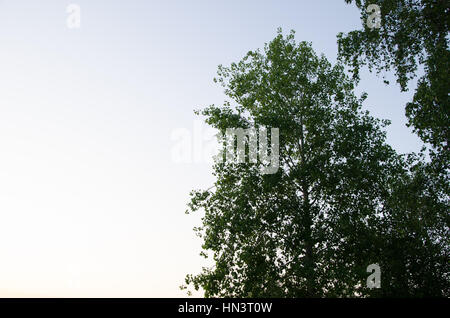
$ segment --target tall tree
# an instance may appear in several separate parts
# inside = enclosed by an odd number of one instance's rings
[[[375,291],[375,295],[382,296],[411,297],[450,297],[450,269],[448,265],[450,261],[450,232],[449,197],[444,193],[448,193],[448,183],[440,184],[442,180],[430,166],[424,162],[424,157],[413,155],[407,155],[405,163],[407,170],[392,180],[391,189],[383,208],[383,217],[376,228],[376,236],[382,240],[376,240],[378,247],[377,253],[380,257],[380,265],[383,270],[383,288]]]
[[[418,67],[423,68],[424,75],[419,78],[413,100],[406,105],[406,114],[409,124],[423,141],[431,145],[431,156],[433,160],[434,168],[448,175],[450,155],[449,151],[450,103],[449,104],[450,79],[448,72],[450,68],[449,34],[450,28],[450,1],[443,0],[344,0],[348,3],[354,2],[360,10],[363,29],[338,35],[339,54],[342,61],[351,67],[355,78],[359,78],[359,70],[364,65],[368,65],[369,69],[379,72],[393,69],[402,90],[407,90],[408,82],[419,74]],[[379,28],[372,28],[366,23],[371,13],[366,10],[370,4],[377,4],[381,10],[381,23]]]
[[[450,79],[448,75],[450,60],[448,37],[450,22],[450,2],[443,0],[346,0],[347,4],[354,2],[360,10],[363,29],[338,35],[339,55],[341,61],[350,66],[355,79],[359,79],[359,70],[365,65],[379,73],[393,69],[402,91],[406,91],[410,80],[419,75],[418,67],[423,68],[423,75],[419,78],[413,100],[406,105],[406,114],[408,123],[425,143],[431,144],[430,155],[431,161],[426,164],[423,157],[409,156],[407,163],[408,171],[399,178],[385,206],[385,216],[379,235],[384,238],[380,243],[384,258],[385,280],[390,286],[379,290],[388,294],[407,296],[441,296],[450,294],[449,259],[449,184],[448,180],[450,153],[448,148],[450,107],[449,102]],[[369,8],[370,4],[377,4],[381,10],[381,23],[377,27],[367,22],[374,16]]]
[[[203,256],[213,258],[214,266],[207,268],[197,275],[187,275],[186,284],[205,290],[205,297],[320,297],[381,295],[378,291],[366,288],[367,266],[374,263],[393,269],[393,261],[386,253],[394,253],[403,246],[386,252],[385,248],[401,241],[390,239],[399,226],[392,221],[406,209],[394,198],[400,196],[397,185],[402,178],[408,179],[411,174],[404,159],[386,144],[384,128],[389,122],[376,119],[360,109],[365,96],[358,98],[353,94],[354,82],[346,76],[342,65],[331,65],[324,56],[317,56],[308,42],[295,43],[293,32],[284,38],[280,31],[276,38],[261,50],[251,51],[239,62],[227,67],[220,66],[216,81],[222,84],[229,99],[223,106],[210,106],[200,112],[206,117],[206,122],[223,133],[229,128],[271,127],[280,128],[279,144],[280,168],[275,174],[262,174],[257,163],[238,163],[217,161],[214,166],[214,174],[217,179],[213,188],[193,191],[188,213],[203,210],[202,225],[195,230],[203,240]],[[395,293],[396,286],[388,283],[384,295]],[[406,265],[399,264],[399,276]]]

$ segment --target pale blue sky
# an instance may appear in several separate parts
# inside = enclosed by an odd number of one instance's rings
[[[199,225],[199,217],[184,215],[190,189],[208,187],[214,182],[207,163],[176,164],[171,159],[171,133],[178,128],[193,129],[195,117],[192,111],[213,103],[220,104],[224,98],[221,88],[212,82],[218,64],[228,64],[243,57],[247,51],[261,47],[275,36],[277,27],[295,30],[297,41],[311,41],[316,51],[335,61],[337,49],[336,33],[361,27],[358,11],[341,0],[295,1],[282,0],[172,1],[116,0],[41,1],[1,0],[0,5],[0,256],[0,295],[65,296],[177,297],[186,295],[178,289],[186,273],[197,273],[205,263],[199,255],[200,243],[192,231],[193,226]],[[364,106],[375,116],[393,120],[388,132],[388,141],[400,152],[418,151],[420,143],[405,125],[404,106],[413,92],[401,94],[396,85],[385,86],[380,78],[365,71],[358,92],[365,91],[370,95]],[[68,29],[66,8],[71,2],[81,6],[81,29]]]

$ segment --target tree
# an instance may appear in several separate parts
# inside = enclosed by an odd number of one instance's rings
[[[406,114],[409,124],[423,141],[431,146],[429,153],[431,160],[426,161],[423,155],[419,157],[410,156],[407,163],[409,172],[399,178],[391,197],[386,204],[387,216],[384,221],[384,234],[390,235],[383,240],[390,243],[381,248],[387,251],[392,251],[391,255],[386,254],[385,267],[392,276],[390,289],[393,294],[406,296],[415,295],[441,296],[450,294],[448,265],[449,259],[449,201],[450,195],[448,178],[450,154],[448,145],[450,124],[449,119],[450,106],[449,99],[450,79],[448,75],[450,56],[448,41],[450,18],[450,2],[443,0],[388,0],[378,1],[354,0],[360,11],[364,29],[338,35],[339,59],[351,68],[354,79],[358,80],[361,67],[365,65],[379,73],[393,69],[402,91],[406,91],[409,81],[418,76],[418,67],[423,68],[424,74],[419,78],[413,100],[406,105]],[[372,28],[366,23],[370,13],[366,10],[370,4],[378,4],[381,10],[381,23],[378,28]],[[354,1],[346,0],[347,4]]]
[[[404,162],[406,170],[392,179],[391,190],[383,205],[383,217],[378,225],[373,228],[374,244],[378,247],[372,249],[377,253],[380,265],[383,270],[383,285],[381,289],[374,291],[373,296],[404,297],[448,297],[450,293],[450,273],[448,265],[450,260],[450,234],[449,197],[444,193],[448,193],[448,183],[440,184],[441,180],[436,173],[424,160],[423,155],[410,154]]]
[[[276,38],[261,50],[251,51],[239,62],[227,67],[220,66],[216,81],[222,84],[230,100],[219,106],[212,105],[200,112],[206,117],[206,122],[223,133],[229,128],[274,127],[279,129],[279,148],[280,169],[274,174],[262,174],[257,163],[237,163],[218,160],[214,165],[215,185],[210,189],[193,191],[187,214],[203,209],[202,225],[195,230],[203,240],[203,257],[213,257],[214,267],[204,268],[199,275],[187,275],[185,284],[204,289],[206,297],[346,297],[380,295],[377,291],[366,288],[367,266],[377,262],[389,269],[395,261],[387,254],[394,253],[403,246],[386,251],[386,247],[400,242],[391,238],[400,226],[392,221],[406,209],[395,199],[400,197],[399,184],[411,176],[405,160],[386,144],[384,128],[389,122],[376,119],[360,109],[365,96],[357,97],[353,94],[354,82],[346,76],[342,65],[331,65],[324,56],[317,56],[308,42],[295,43],[293,32],[284,38],[280,31]],[[395,286],[384,293],[395,292]],[[406,266],[399,264],[399,273]]]
[[[341,60],[351,67],[355,78],[359,79],[359,70],[364,65],[368,65],[370,70],[375,70],[379,73],[383,71],[394,70],[402,91],[406,91],[408,82],[418,75],[418,66],[423,67],[424,73],[419,79],[413,100],[406,105],[406,114],[409,124],[423,141],[431,145],[431,156],[437,169],[448,175],[449,149],[450,106],[449,101],[450,79],[448,72],[450,65],[449,39],[448,35],[450,30],[450,2],[445,0],[355,0],[354,2],[360,10],[364,29],[338,35],[339,55]],[[380,6],[382,19],[380,28],[370,28],[366,22],[369,17],[368,6],[375,3]],[[352,4],[353,0],[344,0]]]

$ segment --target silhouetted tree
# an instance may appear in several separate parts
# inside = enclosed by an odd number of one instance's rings
[[[450,67],[449,35],[450,27],[450,1],[444,0],[344,0],[348,3],[354,2],[360,10],[364,29],[338,35],[339,55],[341,60],[351,67],[355,78],[359,78],[359,69],[366,64],[370,69],[379,72],[390,70],[394,70],[402,91],[406,91],[408,82],[419,75],[418,67],[423,68],[424,74],[419,78],[413,100],[406,105],[406,114],[409,124],[423,141],[432,146],[430,155],[433,162],[432,168],[448,176],[450,155],[449,151],[450,121],[450,78],[448,74]],[[370,4],[378,4],[381,10],[381,21],[380,28],[369,28],[366,22],[369,14],[366,10]]]
[[[208,190],[193,191],[188,213],[201,210],[205,213],[202,224],[196,231],[203,240],[203,256],[214,258],[214,267],[204,269],[199,275],[187,275],[185,284],[204,289],[206,297],[342,297],[375,296],[416,295],[419,289],[423,295],[442,295],[448,287],[444,274],[448,259],[442,247],[447,239],[438,231],[446,221],[444,207],[430,180],[421,182],[420,161],[400,156],[386,143],[383,128],[388,122],[375,119],[360,109],[365,96],[358,98],[353,94],[354,82],[346,76],[341,65],[332,66],[324,56],[317,56],[308,42],[295,43],[293,33],[284,38],[281,33],[261,51],[251,51],[241,61],[219,69],[217,81],[223,85],[230,100],[222,106],[210,106],[202,111],[207,123],[224,133],[229,127],[277,127],[280,132],[280,168],[275,174],[262,174],[258,163],[238,163],[218,161],[214,164],[215,186]],[[378,262],[382,271],[382,288],[370,290],[366,286],[367,266]],[[441,214],[428,212],[440,208]]]

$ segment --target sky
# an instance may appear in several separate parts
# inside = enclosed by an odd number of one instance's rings
[[[185,297],[187,292],[179,290],[186,274],[197,274],[208,262],[199,256],[201,242],[191,228],[200,225],[201,213],[189,215],[184,214],[191,190],[211,187],[214,181],[210,163],[195,155],[204,151],[196,140],[207,132],[193,111],[214,104],[220,105],[225,99],[222,88],[212,82],[219,64],[227,65],[238,61],[250,50],[260,48],[275,37],[277,28],[282,27],[285,33],[295,29],[297,41],[311,41],[314,49],[334,63],[337,53],[336,34],[361,28],[358,10],[342,0],[221,0],[148,0],[72,0],[0,0],[0,297]],[[368,92],[364,106],[373,116],[392,120],[386,139],[399,153],[418,151],[422,144],[405,124],[404,106],[414,92],[401,93],[397,85],[386,86],[380,77],[364,71],[357,93]],[[185,162],[176,161],[173,156],[177,132],[190,133],[192,151]],[[80,9],[80,28],[68,28],[66,7],[76,3]]]

